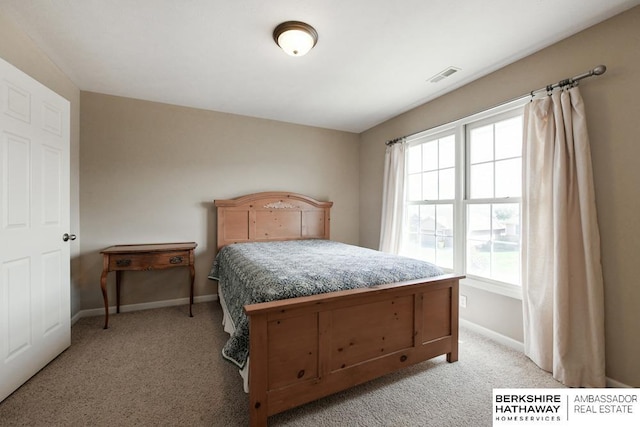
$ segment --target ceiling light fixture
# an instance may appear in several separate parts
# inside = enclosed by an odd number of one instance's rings
[[[274,29],[273,36],[275,43],[288,54],[292,56],[302,56],[309,52],[316,44],[318,39],[318,34],[314,28],[304,22],[294,21],[288,21],[280,24]]]

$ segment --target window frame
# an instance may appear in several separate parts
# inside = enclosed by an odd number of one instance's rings
[[[497,122],[520,115],[524,115],[524,107],[530,98],[524,97],[443,125],[418,133],[407,138],[408,148],[453,134],[455,138],[455,193],[453,201],[454,244],[453,261],[453,269],[442,268],[446,271],[466,275],[460,283],[494,293],[522,300],[522,284],[514,284],[483,277],[467,274],[467,211],[469,204],[492,203],[509,203],[518,202],[522,208],[522,198],[495,198],[475,199],[470,203],[468,197],[470,174],[469,150],[471,145],[467,143],[470,129]],[[451,200],[409,201],[405,194],[405,206],[412,205],[436,205],[444,203],[451,204]],[[406,161],[408,166],[409,149],[406,149]],[[408,232],[405,227],[403,231],[403,237],[407,236]],[[409,175],[407,167],[406,178]]]

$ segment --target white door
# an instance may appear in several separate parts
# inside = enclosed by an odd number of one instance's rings
[[[63,233],[69,233],[69,158],[70,144],[69,131],[70,109],[68,101],[0,58],[0,402],[70,345],[70,243],[63,241]]]

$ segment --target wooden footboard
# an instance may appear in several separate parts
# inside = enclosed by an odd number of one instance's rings
[[[250,418],[252,426],[267,426],[267,417],[445,353],[450,363],[458,360],[458,288],[459,276],[447,275],[434,278],[324,294],[245,306],[245,310],[250,319],[250,359],[249,370]]]

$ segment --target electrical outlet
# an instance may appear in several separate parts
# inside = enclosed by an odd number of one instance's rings
[[[459,303],[460,307],[465,308],[467,307],[467,299],[466,295],[460,295],[459,298]]]

